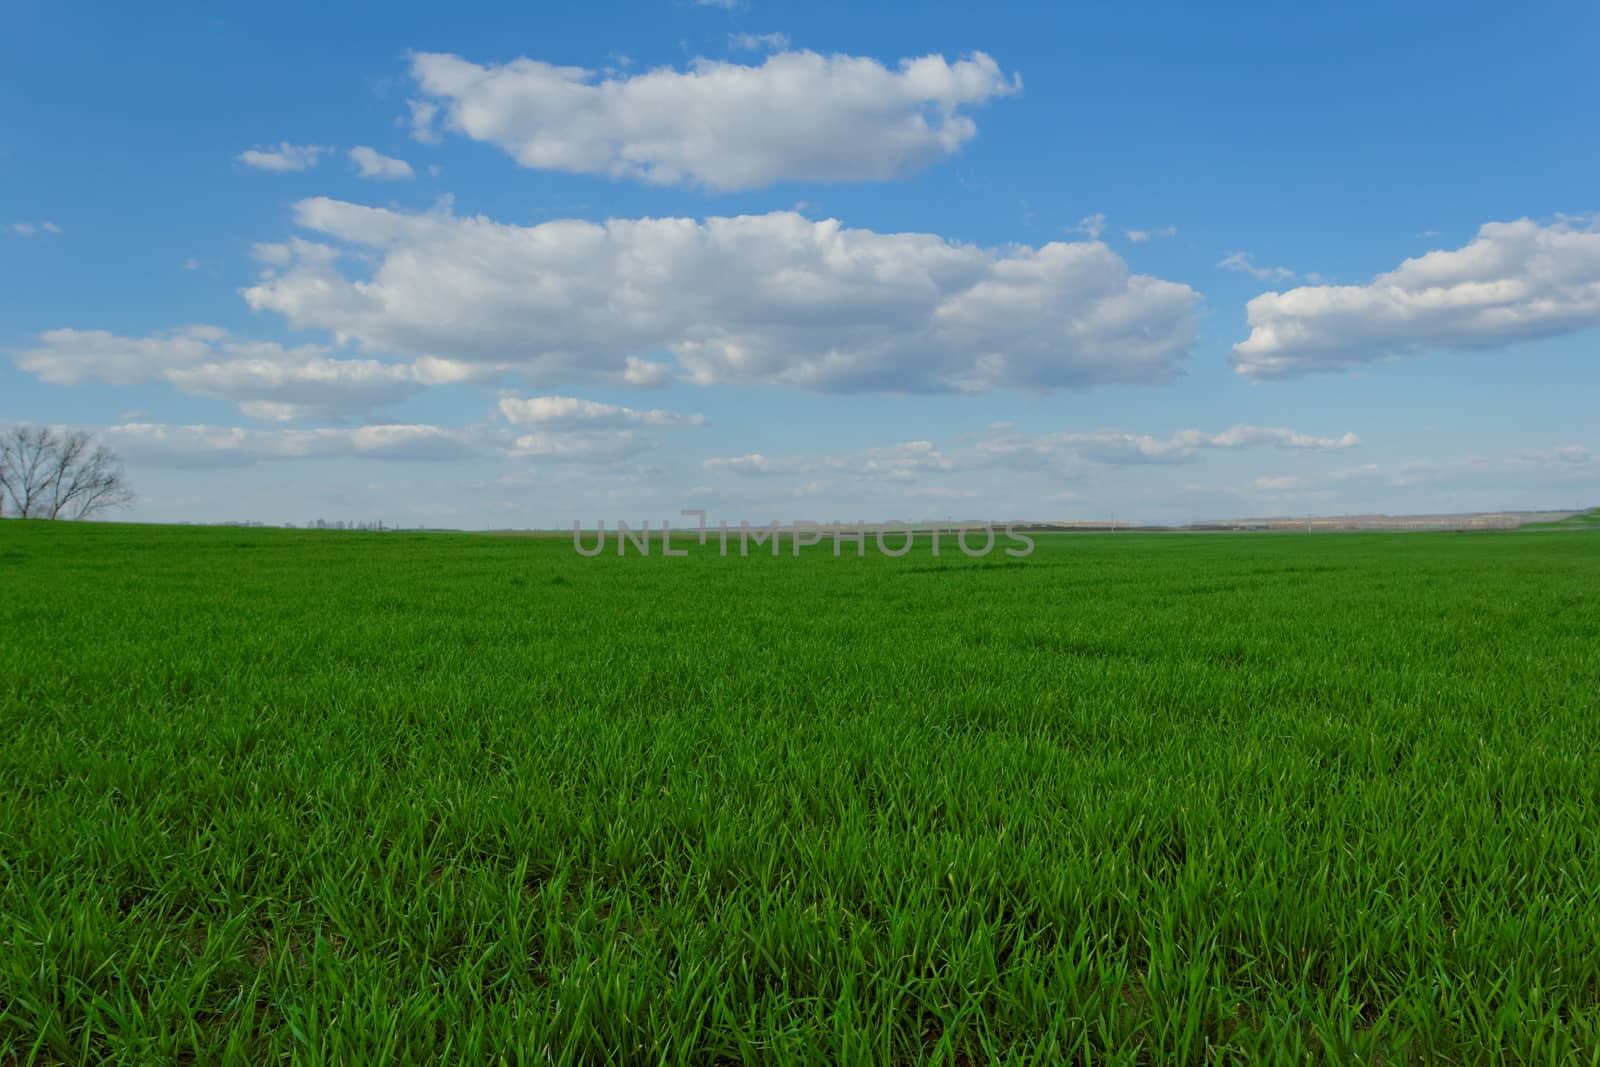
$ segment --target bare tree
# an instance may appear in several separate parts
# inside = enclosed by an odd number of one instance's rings
[[[131,506],[134,498],[117,455],[103,445],[96,445],[90,434],[77,431],[62,433],[48,427],[35,428],[23,425],[10,428],[0,436],[0,512],[24,518],[84,519],[109,509]]]

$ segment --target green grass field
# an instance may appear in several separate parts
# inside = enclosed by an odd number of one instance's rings
[[[923,1063],[1600,1063],[1600,534],[1580,529],[1523,534],[1056,536],[1025,560],[871,556],[578,558],[568,539],[7,523],[0,528],[0,1063]]]

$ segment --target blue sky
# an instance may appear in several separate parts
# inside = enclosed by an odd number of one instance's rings
[[[11,5],[0,47],[0,419],[87,427],[122,452],[140,501],[131,517],[151,521],[365,519],[471,527],[670,517],[697,506],[732,519],[1146,518],[1557,507],[1600,504],[1600,332],[1599,10],[1593,5],[1291,5],[787,4],[386,5],[381,14],[290,3],[238,10],[174,3],[150,9],[26,2]]]

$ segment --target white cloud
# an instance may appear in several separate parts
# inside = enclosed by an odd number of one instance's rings
[[[1570,219],[1544,226],[1527,220],[1485,224],[1467,247],[1414,257],[1365,286],[1309,286],[1258,296],[1247,305],[1251,335],[1233,348],[1232,363],[1238,373],[1255,378],[1271,378],[1347,368],[1376,360],[1436,350],[1493,348],[1573,332],[1600,324],[1600,226]]]
[[[1098,240],[1104,231],[1107,220],[1105,213],[1096,213],[1083,217],[1076,226],[1070,228],[1068,232],[1076,232],[1085,234],[1092,240]]]
[[[1219,433],[1209,434],[1194,430],[1182,431],[1172,437],[1171,442],[1182,448],[1246,448],[1266,445],[1285,449],[1327,451],[1340,451],[1357,446],[1360,442],[1356,435],[1348,432],[1336,438],[1319,437],[1284,428],[1236,425]]]
[[[728,457],[714,457],[703,460],[702,469],[711,474],[731,474],[746,477],[800,476],[810,478],[825,474],[829,481],[853,478],[910,482],[919,474],[954,470],[955,464],[930,441],[911,441],[888,446],[872,447],[834,455],[775,458],[758,453]]]
[[[509,453],[514,458],[556,462],[607,465],[621,463],[657,446],[630,429],[572,434],[538,431],[517,437]]]
[[[616,464],[658,446],[638,432],[641,428],[698,427],[705,425],[705,416],[658,409],[642,410],[571,397],[555,396],[520,397],[503,393],[498,404],[499,415],[511,426],[532,428],[516,438],[508,450],[513,457],[568,463]]]
[[[255,243],[252,248],[252,254],[255,259],[262,263],[274,266],[287,266],[293,259],[293,252],[291,246],[286,243]]]
[[[183,262],[182,266],[183,270],[191,272],[199,269],[201,265],[199,260],[195,257],[188,257]]]
[[[442,138],[435,127],[435,123],[440,111],[439,105],[426,100],[408,99],[407,104],[410,115],[411,134],[414,139],[424,144],[435,144],[440,142]],[[404,126],[403,121],[396,119],[396,126]]]
[[[296,205],[301,226],[354,246],[364,259],[357,278],[339,272],[329,246],[300,241],[291,266],[243,292],[253,309],[281,312],[294,326],[328,330],[371,351],[518,367],[531,381],[659,384],[669,363],[678,377],[701,384],[765,383],[825,391],[943,392],[1001,387],[1079,387],[1115,382],[1159,383],[1172,379],[1195,339],[1199,295],[1187,286],[1130,272],[1122,259],[1099,241],[985,249],[919,233],[882,234],[785,212],[732,218],[559,221],[526,227],[435,212],[413,215],[320,198]]]
[[[186,468],[236,467],[271,461],[361,458],[407,462],[501,459],[544,463],[614,465],[658,446],[633,428],[614,428],[602,422],[544,426],[519,436],[484,422],[463,429],[414,424],[378,424],[353,427],[285,428],[253,428],[206,425],[172,425],[130,421],[101,431],[106,441],[133,464]]]
[[[858,473],[895,479],[908,479],[919,472],[952,470],[955,464],[930,441],[917,440],[884,447],[873,447],[862,450],[854,455]]]
[[[10,353],[16,366],[50,384],[75,385],[95,380],[124,386],[154,380],[167,382],[182,392],[222,398],[236,403],[250,417],[277,420],[302,419],[313,415],[362,410],[393,403],[430,385],[460,381],[489,371],[431,358],[398,364],[359,358],[338,358],[332,349],[319,345],[288,346],[237,339],[218,327],[198,325],[167,331],[144,337],[127,337],[100,330],[57,329],[40,334],[35,347]]]
[[[1085,464],[1119,466],[1191,462],[1201,450],[1230,450],[1260,447],[1329,452],[1344,451],[1360,444],[1354,433],[1326,439],[1288,429],[1240,425],[1215,433],[1187,429],[1165,437],[1113,430],[1022,434],[992,427],[974,441],[949,449],[925,440],[835,454],[775,457],[759,453],[709,458],[701,464],[706,473],[759,479],[786,478],[822,479],[823,484],[835,486],[855,480],[906,484],[921,481],[925,476],[979,471],[994,468],[1064,472]]]
[[[234,356],[189,367],[169,369],[163,376],[181,391],[235,401],[248,416],[277,420],[303,419],[319,413],[367,409],[393,403],[419,390],[423,384],[413,366],[381,363],[375,360],[333,359],[319,353],[296,355],[275,345],[266,345],[261,357]]]
[[[413,127],[422,140],[436,138],[438,126],[501,147],[525,167],[730,190],[756,188],[784,180],[838,181],[883,180],[914,172],[959,150],[977,134],[976,123],[961,109],[1020,91],[1020,79],[1005,77],[993,59],[979,52],[952,64],[935,55],[904,61],[893,70],[872,59],[801,51],[772,54],[759,67],[697,58],[683,71],[665,68],[613,76],[522,58],[503,65],[480,65],[450,54],[414,53],[410,64],[422,98],[411,102]]]
[[[94,380],[126,386],[157,377],[168,367],[198,365],[214,355],[214,345],[227,337],[226,331],[210,326],[190,326],[145,338],[129,338],[97,330],[57,329],[39,334],[39,347],[11,352],[14,364],[50,384],[75,385]]]
[[[1158,229],[1148,230],[1124,229],[1124,234],[1128,240],[1134,243],[1143,243],[1155,239],[1162,239],[1174,237],[1178,231],[1176,226],[1169,226]]]
[[[702,464],[704,469],[711,472],[724,472],[745,475],[758,476],[772,473],[774,466],[773,461],[759,452],[731,457],[714,457],[706,459]]]
[[[129,423],[107,428],[101,436],[132,464],[189,468],[247,466],[261,461],[324,459],[354,457],[411,462],[455,460],[477,455],[480,447],[463,432],[426,425],[396,424],[341,428],[293,429],[250,429],[234,427]]]
[[[282,142],[276,146],[258,147],[239,153],[235,158],[241,163],[254,169],[276,172],[304,171],[317,165],[322,155],[331,150],[327,147],[314,145],[296,145],[286,142]]]
[[[706,421],[703,415],[682,413],[659,409],[643,410],[569,397],[547,396],[524,398],[508,395],[501,397],[498,408],[508,422],[518,425],[615,426],[702,426]]]
[[[1268,497],[1297,496],[1309,499],[1331,499],[1339,488],[1353,486],[1359,490],[1362,486],[1380,483],[1384,478],[1383,469],[1378,463],[1367,463],[1360,466],[1294,475],[1264,475],[1251,480],[1249,489]],[[1403,481],[1396,479],[1392,483],[1398,487]]]
[[[612,374],[611,379],[636,388],[663,388],[672,381],[672,365],[664,361],[651,361],[628,355],[619,378]]]
[[[1250,257],[1248,253],[1233,251],[1217,262],[1217,266],[1224,269],[1246,273],[1262,282],[1289,281],[1295,280],[1298,276],[1296,272],[1283,267],[1259,267],[1250,262]]]
[[[788,49],[790,39],[786,33],[777,32],[758,34],[744,32],[728,34],[730,48],[748,51],[769,51],[780,52]]]
[[[1251,489],[1265,493],[1327,495],[1333,490],[1355,488],[1365,493],[1374,489],[1405,490],[1400,506],[1415,514],[1419,509],[1416,494],[1423,490],[1436,494],[1443,491],[1474,493],[1470,498],[1433,498],[1450,502],[1421,506],[1420,510],[1496,510],[1510,498],[1542,508],[1570,502],[1572,493],[1591,493],[1600,487],[1600,457],[1583,445],[1573,444],[1547,449],[1532,449],[1509,455],[1458,455],[1444,460],[1414,459],[1396,463],[1370,463],[1355,467],[1298,475],[1265,475],[1251,481]]]
[[[1360,444],[1358,436],[1350,432],[1337,437],[1317,437],[1286,428],[1236,425],[1215,434],[1189,428],[1165,437],[1145,433],[1105,430],[1083,432],[1069,431],[1038,435],[1010,434],[981,441],[975,446],[978,453],[1006,465],[1031,466],[1073,457],[1093,463],[1115,465],[1189,462],[1199,450],[1227,450],[1269,446],[1283,449],[1317,451],[1344,451]]]
[[[1548,450],[1527,450],[1521,453],[1519,458],[1524,462],[1535,464],[1563,464],[1582,465],[1590,463],[1594,458],[1591,452],[1583,446],[1574,444]]]
[[[270,268],[281,268],[297,262],[305,263],[312,262],[330,265],[336,262],[339,256],[338,250],[330,246],[309,241],[296,237],[291,237],[285,242],[274,242],[256,243],[252,246],[251,255],[256,261]]]
[[[1308,479],[1298,476],[1262,476],[1253,480],[1251,487],[1256,491],[1273,493],[1296,492],[1303,492],[1314,488],[1312,484]]]
[[[414,172],[410,164],[403,160],[383,155],[369,146],[357,146],[347,151],[348,158],[357,166],[359,177],[376,180],[408,180],[414,177]]]
[[[21,221],[10,224],[9,229],[16,235],[30,238],[41,234],[50,235],[59,235],[64,232],[58,225],[50,221],[40,221],[34,222]]]

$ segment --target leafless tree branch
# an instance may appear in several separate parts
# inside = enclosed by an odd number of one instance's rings
[[[103,445],[96,445],[89,434],[79,431],[62,433],[50,428],[18,425],[0,434],[0,513],[26,518],[75,519],[88,518],[109,509],[131,506],[134,498],[117,455]]]

